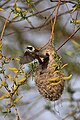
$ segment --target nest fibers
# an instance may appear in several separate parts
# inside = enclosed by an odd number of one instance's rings
[[[63,76],[64,78],[64,73],[60,70],[61,69],[57,67],[59,67],[60,63],[59,64],[58,66],[58,63],[56,63],[56,58],[54,58],[55,51],[52,45],[49,44],[49,45],[45,47],[42,51],[43,54],[47,54],[45,53],[49,54],[49,59],[47,67],[44,69],[44,64],[42,67],[41,65],[37,68],[36,73],[36,77],[35,82],[41,95],[45,97],[47,99],[51,101],[55,101],[59,99],[61,97],[64,87],[64,81]],[[54,67],[55,65],[56,67],[56,68]],[[60,62],[62,61],[58,61]],[[42,68],[43,66],[43,70]]]

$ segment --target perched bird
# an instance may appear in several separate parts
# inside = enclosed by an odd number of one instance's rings
[[[34,59],[38,59],[40,63],[42,63],[41,59],[39,57],[39,51],[32,46],[29,45],[26,47],[26,51],[23,56],[20,57],[20,64],[26,64],[32,62]]]
[[[26,51],[23,56],[20,57],[20,64],[26,64],[32,62],[34,59],[37,59],[39,61],[39,64],[41,64],[43,66],[43,64],[46,63],[49,56],[48,56],[48,54],[45,55],[40,52],[38,49],[35,48],[33,46],[29,45],[26,47]],[[41,58],[44,58],[43,62],[42,61]],[[48,63],[47,64],[48,64]],[[46,65],[46,64],[45,65]]]

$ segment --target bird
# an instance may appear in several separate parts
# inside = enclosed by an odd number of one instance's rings
[[[43,66],[44,62],[46,67],[46,63],[49,58],[49,55],[47,53],[46,55],[42,54],[39,50],[30,45],[27,45],[26,50],[26,51],[23,56],[20,57],[20,64],[26,64],[31,62],[36,59],[38,60],[40,65],[42,65],[43,68]],[[42,63],[41,57],[42,58],[44,58]],[[47,62],[47,64],[48,64],[48,63]]]

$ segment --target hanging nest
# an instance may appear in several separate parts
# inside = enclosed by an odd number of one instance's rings
[[[48,54],[49,56],[49,60],[44,62],[44,64],[38,66],[38,68],[37,68],[35,76],[36,76],[35,80],[36,86],[37,86],[39,91],[42,96],[51,101],[55,101],[59,99],[60,98],[62,94],[64,89],[64,85],[65,81],[64,80],[70,79],[72,75],[71,75],[68,77],[65,76],[63,70],[62,72],[62,67],[63,69],[66,65],[66,64],[62,66],[60,57],[57,54],[54,49],[52,45],[50,43],[49,45],[45,47],[42,51],[43,54]],[[46,67],[45,69],[45,65],[47,63]]]
[[[45,73],[41,73],[41,75],[39,71],[37,71],[36,80],[35,81],[39,91],[41,95],[42,95],[46,98],[51,101],[55,101],[59,99],[62,94],[64,87],[64,82],[62,73],[54,75],[53,72],[54,74],[54,70],[52,69],[47,69]],[[51,78],[53,79],[50,79]]]

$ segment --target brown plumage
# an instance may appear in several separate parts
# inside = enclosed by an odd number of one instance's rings
[[[38,67],[35,74],[36,78],[35,77],[35,82],[41,95],[47,99],[51,101],[55,101],[59,99],[61,97],[64,87],[63,72],[61,71],[60,70],[57,74],[57,71],[54,75],[55,70],[54,67],[51,67],[52,64],[55,64],[54,55],[55,51],[52,45],[50,44],[49,44],[42,50],[42,54],[47,55],[45,54],[49,55],[49,58],[47,59],[43,59],[43,64],[38,66]],[[54,78],[54,80],[50,80],[50,78]],[[58,79],[55,79],[56,78]]]

